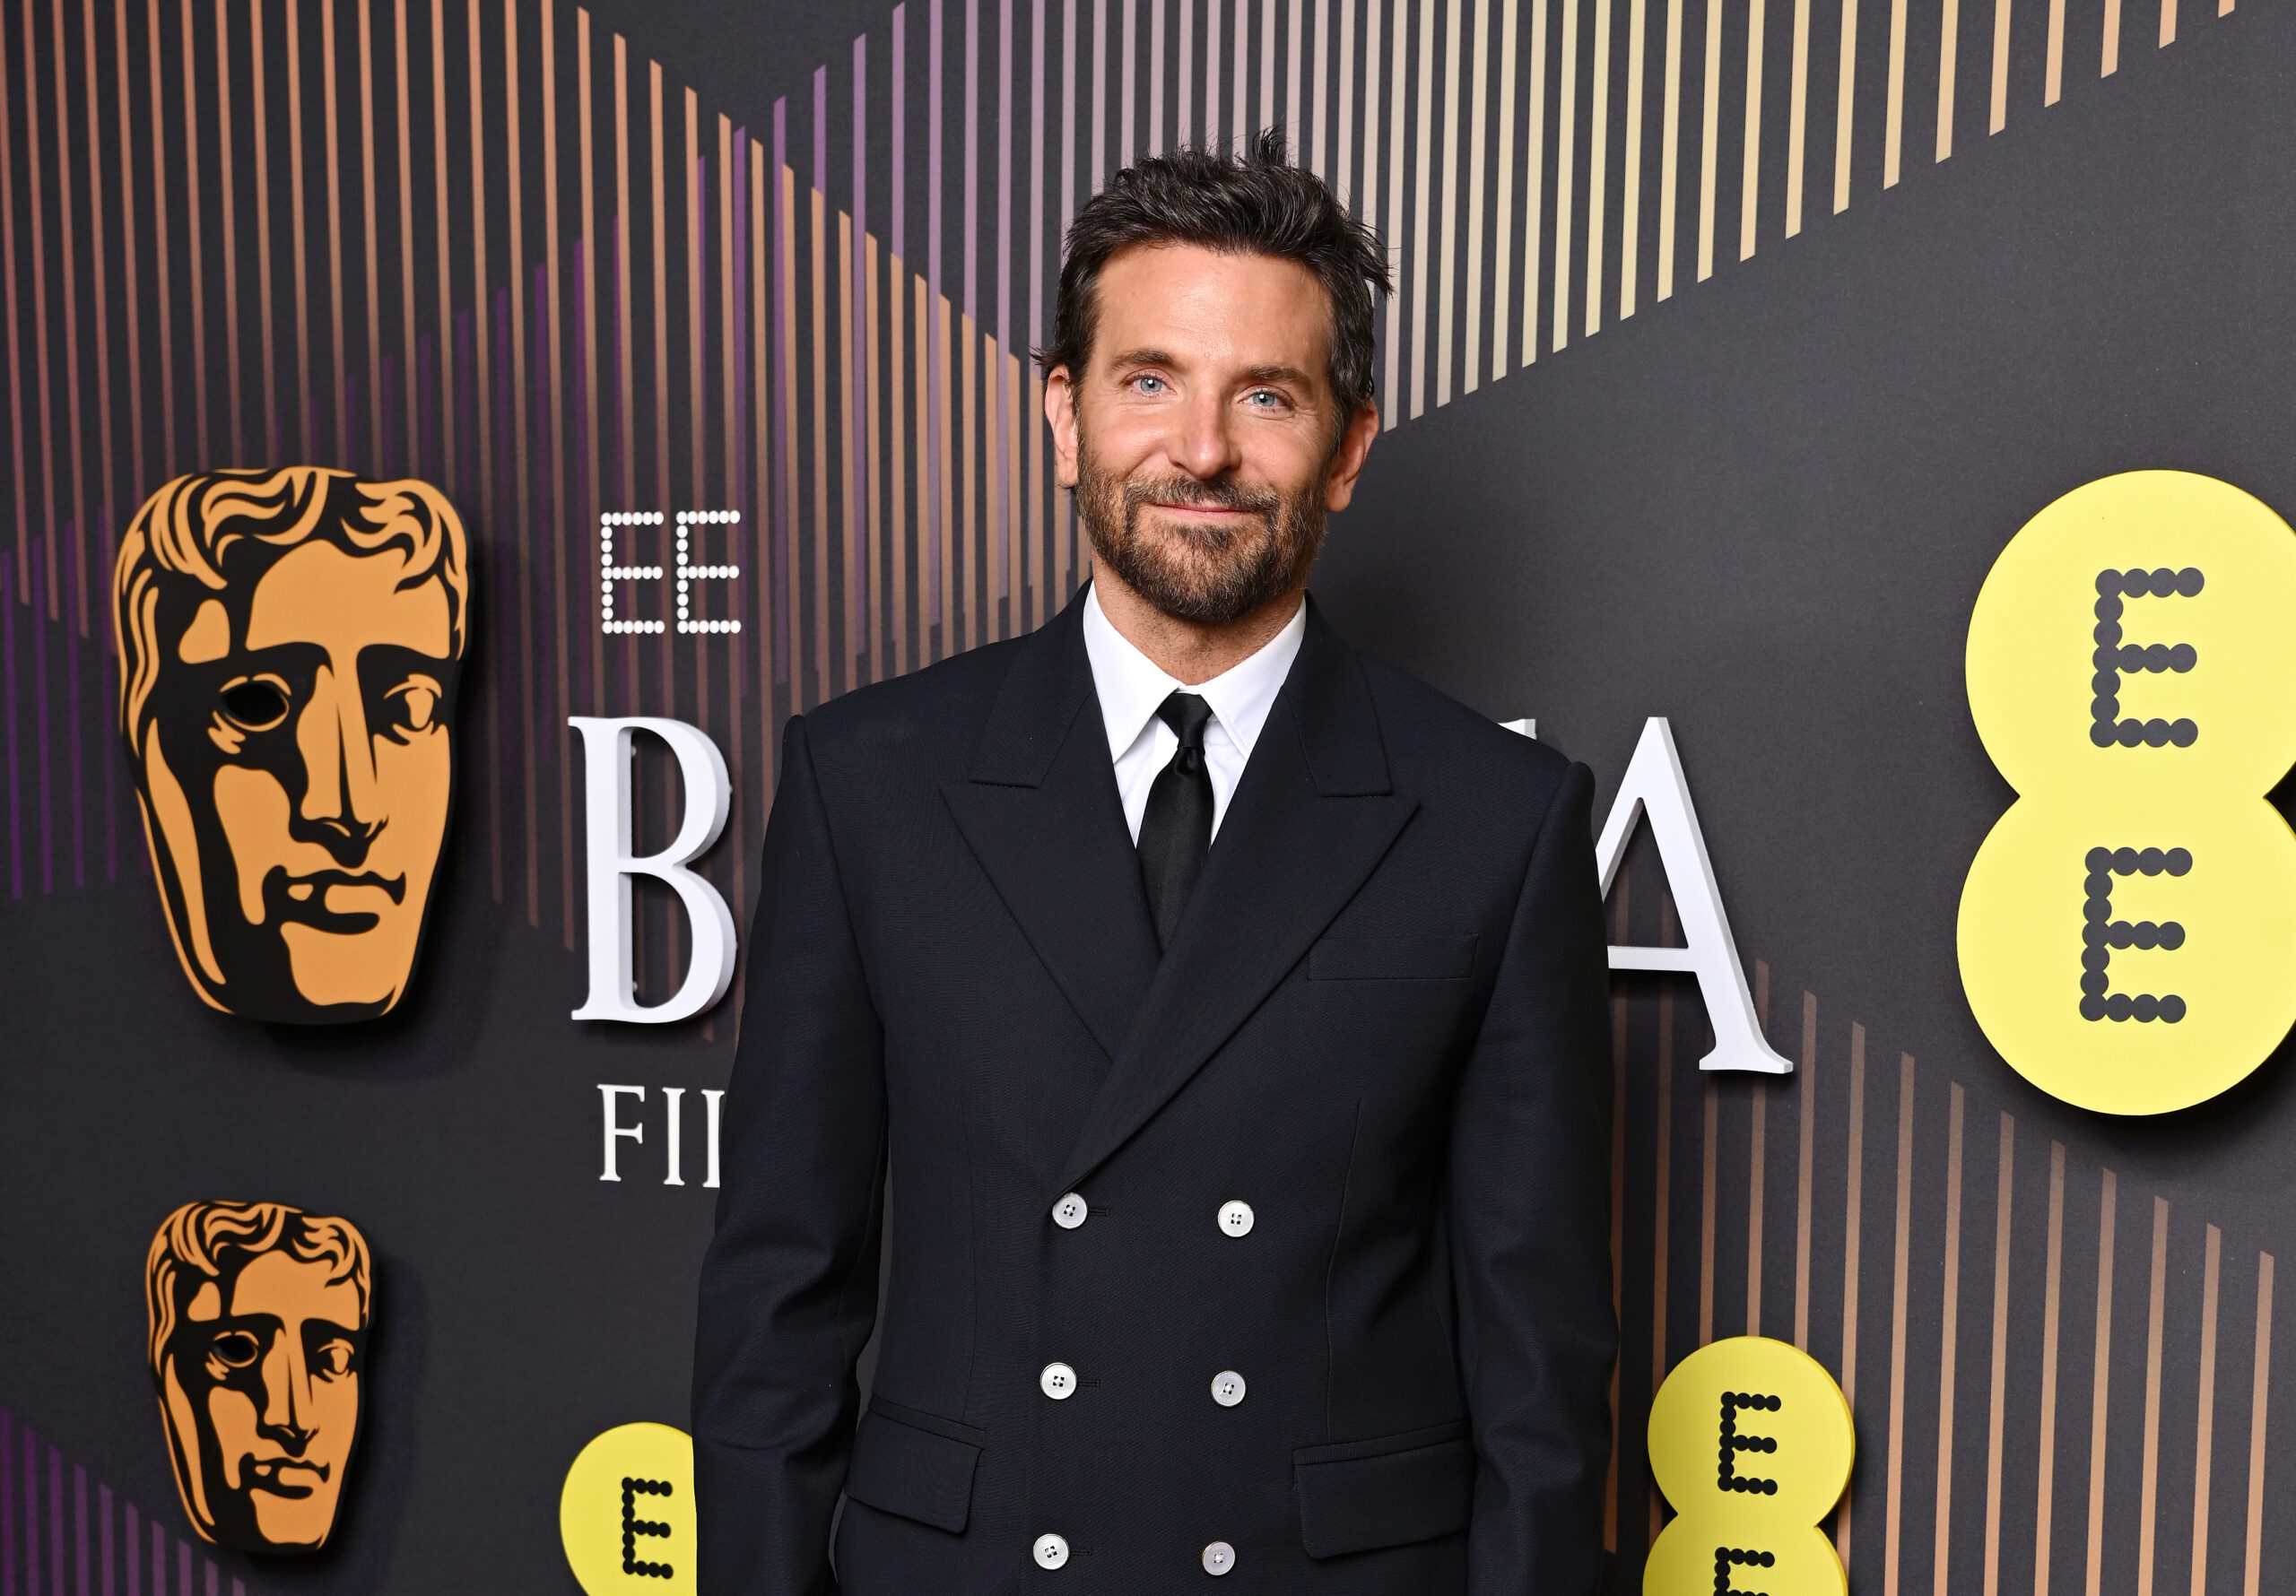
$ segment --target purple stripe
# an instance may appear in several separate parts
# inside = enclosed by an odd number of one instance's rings
[[[19,760],[17,674],[14,645],[14,603],[9,590],[12,567],[0,560],[0,676],[4,678],[6,756],[9,806],[11,897],[22,898],[22,854],[21,781]]]
[[[1075,118],[1076,82],[1077,0],[1063,0],[1063,82],[1061,96],[1061,195],[1060,224],[1064,235],[1074,211],[1074,179],[1076,148]]]
[[[104,815],[106,880],[117,881],[118,836],[116,786],[120,758],[120,739],[108,731],[100,739]],[[117,694],[113,673],[115,667],[114,649],[100,641],[97,648],[100,701],[97,711],[98,721],[108,727],[117,719]],[[116,560],[114,524],[108,511],[104,516],[100,541],[101,570],[105,573],[107,590]]]
[[[85,807],[83,797],[79,643],[67,627],[63,633],[66,682],[66,719],[70,777],[73,885],[76,889],[85,887]],[[86,601],[84,533],[74,524],[67,524],[66,533],[75,546],[72,566],[77,602],[84,611]]]
[[[112,1493],[109,1486],[100,1486],[100,1511],[101,1587],[102,1596],[116,1596],[115,1576],[114,1501]]]
[[[964,253],[963,308],[978,323],[983,320],[978,288],[978,145],[979,30],[979,0],[965,0],[964,98],[963,249]]]
[[[1029,242],[1029,336],[1031,346],[1042,343],[1043,267],[1044,264],[1044,187],[1046,63],[1046,0],[1031,0],[1031,201]]]
[[[769,176],[768,202],[772,219],[773,258],[771,263],[773,314],[772,350],[773,441],[783,447],[782,460],[787,460],[792,416],[787,369],[789,309],[785,273],[790,246],[781,198],[781,186],[787,161],[787,99],[775,100],[772,161]],[[788,707],[794,713],[801,692],[801,674],[790,668],[796,648],[796,618],[793,610],[796,578],[787,556],[790,488],[786,481],[773,506],[774,544],[775,681],[787,683]]]
[[[509,287],[495,290],[493,325],[496,347],[492,377],[496,458],[503,466],[496,474],[496,505],[491,507],[489,542],[493,545],[497,602],[494,623],[496,633],[497,685],[489,703],[495,748],[500,759],[495,791],[491,795],[492,874],[497,901],[506,901],[505,866],[500,840],[500,811],[517,766],[512,716],[505,712],[504,699],[513,678],[512,617],[516,589],[528,576],[517,563],[516,544],[503,533],[515,524],[517,484],[514,474],[511,334],[515,302]]]
[[[1091,122],[1091,160],[1089,177],[1090,190],[1099,192],[1106,175],[1107,82],[1107,0],[1093,0],[1093,32]]]
[[[892,93],[891,123],[891,253],[905,260],[906,185],[906,0],[894,7],[891,19],[891,79]]]
[[[378,401],[380,423],[380,455],[376,465],[379,475],[391,470],[390,463],[396,456],[396,439],[393,429],[396,412],[394,357],[387,353],[381,356]],[[403,463],[398,469],[404,474],[408,470]]]
[[[856,314],[850,325],[855,383],[848,398],[857,445],[848,466],[850,479],[850,538],[856,553],[854,590],[848,596],[849,629],[847,654],[854,661],[865,652],[878,620],[867,603],[868,573],[875,554],[868,538],[867,465],[877,441],[868,427],[865,396],[875,376],[867,358],[868,304],[866,294],[866,34],[853,41],[852,172],[853,217],[852,293]],[[850,667],[857,677],[858,664]]]
[[[48,1450],[49,1470],[48,1491],[51,1596],[65,1596],[65,1561],[63,1460],[59,1451],[51,1445]]]
[[[940,397],[944,375],[940,343],[935,334],[940,312],[943,231],[944,38],[943,0],[930,0],[928,45],[927,220],[928,291],[927,362],[926,496],[917,524],[926,545],[927,601],[930,615],[937,617],[943,610],[942,528],[927,521],[939,516],[941,411]],[[923,633],[929,637],[932,621],[923,622]],[[930,654],[920,636],[920,655]],[[944,636],[941,646],[948,649],[952,640]]]
[[[38,1455],[37,1437],[32,1427],[28,1424],[22,1427],[24,1561],[25,1588],[30,1596],[36,1596],[39,1583],[39,1549]]]
[[[0,1406],[0,1596],[18,1596],[16,1546],[16,1503],[13,1487],[13,1418],[8,1410]],[[0,565],[0,588],[4,588],[4,565]],[[4,595],[0,594],[0,603],[4,603]]]
[[[359,393],[360,378],[357,373],[345,374],[343,380],[341,435],[344,440],[338,456],[341,463],[347,466],[352,464],[352,440],[357,437],[359,412]]]
[[[33,625],[32,646],[38,790],[39,801],[41,889],[44,894],[53,891],[53,824],[46,636],[47,612],[45,607],[36,603],[30,605]],[[32,542],[34,568],[40,568],[43,539],[36,536]]]
[[[90,1596],[90,1560],[88,1544],[87,1480],[84,1468],[75,1464],[74,1470],[74,1522],[77,1596]]]
[[[1001,357],[1011,356],[1012,198],[1014,169],[1012,157],[1013,98],[1013,0],[999,0],[997,274],[996,325],[1001,356],[991,393],[1004,386],[1006,369]],[[1000,499],[1004,524],[999,537],[999,587],[1009,594],[1006,633],[1016,634],[1023,629],[1022,599],[1025,574],[1011,566],[1019,507],[1017,481],[1009,480]],[[1008,404],[997,403],[992,436],[1003,439]],[[991,461],[991,471],[1001,469],[1010,452],[1008,438]]]

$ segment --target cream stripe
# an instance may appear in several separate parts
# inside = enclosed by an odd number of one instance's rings
[[[2121,0],[2104,0],[2100,78],[2117,73],[2121,26]]]
[[[1941,36],[1935,160],[1940,163],[1950,157],[1952,148],[1952,130],[1957,80],[1959,21],[1959,0],[1942,0]]]
[[[1843,1268],[1843,1297],[1840,1373],[1845,1399],[1855,1408],[1858,1341],[1858,1312],[1862,1241],[1863,1159],[1865,1134],[1866,1034],[1862,1025],[1853,1023],[1851,1030]],[[1837,1511],[1835,1540],[1837,1553],[1846,1568],[1850,1565],[1853,1499],[1846,1490]]]
[[[1954,1427],[1957,1372],[1965,1094],[1958,1081],[1949,1088],[1949,1128],[1944,1279],[1942,1291],[1933,1584],[1936,1596],[1949,1596]]]
[[[1712,275],[1717,193],[1721,48],[1724,21],[1724,0],[1708,0],[1705,37],[1706,55],[1703,82],[1697,268],[1697,279],[1703,282]]]
[[[1766,0],[1750,0],[1748,15],[1746,82],[1742,169],[1741,219],[1739,259],[1752,258],[1756,249],[1760,175],[1764,60],[1766,42]]]
[[[1857,0],[1841,0],[1841,19],[1839,30],[1835,140],[1835,171],[1833,211],[1838,214],[1846,209],[1850,201],[1852,139],[1854,122],[1858,12]],[[2061,5],[2064,0],[2052,0],[2053,4]]]
[[[1992,64],[1991,94],[1988,129],[1989,134],[1997,134],[2005,128],[2012,10],[2012,0],[1996,0]]]
[[[1629,0],[1629,38],[1626,100],[1626,128],[1623,153],[1619,294],[1619,318],[1631,317],[1637,308],[1640,215],[1644,82],[1647,39],[1647,0]]]
[[[1901,1055],[1898,1123],[1892,1342],[1886,1479],[1884,1596],[1896,1596],[1900,1562],[1905,1358],[1908,1325],[1910,1212],[1913,1151],[1914,1062],[1910,1055]]]
[[[1893,186],[1900,180],[1900,166],[1908,0],[1892,0],[1886,91],[1883,187]]]
[[[1331,22],[1331,0],[1316,0],[1316,17],[1311,110],[1312,139],[1311,169],[1319,177],[1326,177],[1326,151],[1328,125],[1328,65]],[[1180,0],[1185,10],[1193,0]]]
[[[2254,1353],[2244,1583],[2244,1596],[2259,1596],[2272,1321],[2274,1257],[2268,1253],[2259,1253],[2257,1301]]]
[[[1591,336],[1601,328],[1609,145],[1610,70],[1613,0],[1593,0],[1595,10],[1592,97],[1590,110],[1590,159],[1587,194],[1587,238],[1585,289],[1584,333]]]
[[[1407,93],[1408,5],[1405,0],[1391,0],[1394,18],[1390,47],[1388,135],[1388,221],[1385,237],[1399,281],[1410,262],[1402,242],[1404,204],[1405,117]],[[1388,298],[1384,391],[1388,399],[1385,425],[1391,429],[1406,419],[1397,392],[1401,344],[1402,293],[1398,291]]]
[[[1338,122],[1333,141],[1337,169],[1334,188],[1344,204],[1353,204],[1352,183],[1354,118],[1356,10],[1355,0],[1341,0]],[[1189,7],[1184,4],[1184,15]],[[1373,91],[1367,87],[1367,97]]]
[[[1568,344],[1571,278],[1570,260],[1575,208],[1575,169],[1578,20],[1581,0],[1561,0],[1561,7],[1555,181],[1552,347],[1558,351]]]
[[[1507,372],[1511,307],[1510,291],[1512,274],[1517,40],[1518,18],[1518,0],[1502,0],[1500,76],[1500,105],[1498,137],[1497,212],[1494,231],[1494,273],[1492,310],[1492,375],[1494,381]]]
[[[2014,1128],[2013,1116],[2004,1112],[2000,1116],[1996,1193],[1996,1234],[1984,1556],[1985,1596],[1997,1596],[2005,1424],[2013,1178]]]
[[[1752,1082],[1749,1129],[1747,1272],[1746,1277],[1746,1335],[1761,1335],[1768,1091],[1764,1082]],[[1769,967],[1765,960],[1756,960],[1755,1003],[1759,1024],[1765,1037],[1770,1030]]]
[[[1463,35],[1462,0],[1448,0],[1445,26],[1442,152],[1440,275],[1439,296],[1436,404],[1439,407],[1451,402],[1454,369],[1458,202],[1457,177],[1459,86]]]
[[[2169,1204],[2157,1195],[2154,1200],[2148,1311],[2147,1347],[2137,1579],[2138,1596],[2152,1596],[2157,1548],[2158,1453]]]
[[[2049,1587],[2055,1503],[2054,1493],[2062,1274],[2062,1229],[2065,1188],[2065,1149],[2062,1143],[2052,1141],[2046,1260],[2042,1358],[2035,1525],[2034,1592],[2046,1592]]]
[[[1808,61],[1811,0],[1795,0],[1789,106],[1785,237],[1796,237],[1802,229],[1807,118]]]
[[[2112,1280],[2117,1188],[2115,1173],[2109,1169],[2102,1172],[2093,1364],[2086,1583],[2087,1596],[2100,1596],[2101,1586],[2109,1383]]]
[[[1544,217],[1544,134],[1546,93],[1548,15],[1549,0],[1532,0],[1531,19],[1532,55],[1529,71],[1528,133],[1526,177],[1526,188],[1523,261],[1522,366],[1535,362],[1538,353],[1539,287],[1543,260],[1542,230]]]
[[[2197,1404],[2190,1584],[2191,1596],[2202,1596],[2205,1590],[2209,1542],[2219,1308],[2221,1233],[2215,1225],[2208,1225],[2205,1232],[2199,1381]]]
[[[2158,48],[2165,48],[2175,40],[2177,25],[2177,8],[2176,0],[2161,0]]]
[[[2046,53],[2044,98],[2044,106],[2054,105],[2061,96],[2066,0],[2049,0],[2049,9]]]
[[[1651,1392],[1659,1389],[1668,1370],[1668,1301],[1671,1193],[1674,1014],[1674,983],[1661,983],[1658,1009],[1657,1097],[1652,1265]],[[1655,1487],[1648,1491],[1648,1536],[1654,1542],[1661,1528],[1662,1496]],[[1674,924],[1672,896],[1661,889],[1661,944],[1670,942]]]
[[[1429,361],[1426,337],[1430,271],[1437,254],[1428,242],[1434,134],[1432,123],[1437,5],[1431,0],[1422,0],[1419,45],[1413,221],[1406,257],[1411,264],[1411,418],[1415,419],[1424,412]],[[1398,71],[1398,89],[1404,80]]]
[[[1466,312],[1465,320],[1463,392],[1472,393],[1479,386],[1481,371],[1484,241],[1484,205],[1488,118],[1491,14],[1493,0],[1476,0],[1474,30],[1474,88],[1469,170]]]

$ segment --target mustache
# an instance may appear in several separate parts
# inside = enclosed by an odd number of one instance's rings
[[[1144,505],[1161,504],[1221,509],[1255,515],[1272,521],[1284,507],[1282,495],[1271,489],[1248,487],[1230,475],[1206,479],[1184,476],[1126,481],[1122,490],[1127,525]]]

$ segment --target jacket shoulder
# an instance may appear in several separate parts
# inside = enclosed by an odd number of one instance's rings
[[[1378,717],[1380,733],[1398,785],[1466,788],[1503,791],[1517,802],[1528,799],[1544,806],[1573,768],[1572,761],[1552,747],[1506,728],[1408,672],[1357,652]]]
[[[1015,639],[985,645],[909,673],[856,689],[804,713],[805,745],[818,767],[891,774],[889,768],[921,763],[924,775],[941,770],[949,761],[969,762],[1022,640]]]

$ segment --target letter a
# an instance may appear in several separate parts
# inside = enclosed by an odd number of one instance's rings
[[[662,1024],[689,1019],[718,1003],[729,987],[735,966],[735,932],[730,909],[712,884],[687,866],[718,839],[730,811],[731,784],[723,756],[706,732],[669,717],[570,717],[584,741],[589,982],[588,996],[571,1018]],[[635,1001],[631,878],[648,874],[670,886],[683,901],[691,925],[692,952],[687,973],[676,993],[661,1004],[641,1005]],[[677,836],[661,854],[633,857],[631,769],[634,733],[641,730],[663,738],[677,758],[685,800]]]
[[[1674,895],[1686,948],[1615,944],[1609,948],[1610,968],[1691,973],[1695,976],[1717,1039],[1715,1048],[1700,1060],[1701,1070],[1791,1073],[1793,1065],[1763,1040],[1669,725],[1664,717],[1648,718],[1597,842],[1601,891],[1607,898],[1637,820],[1647,814]]]

